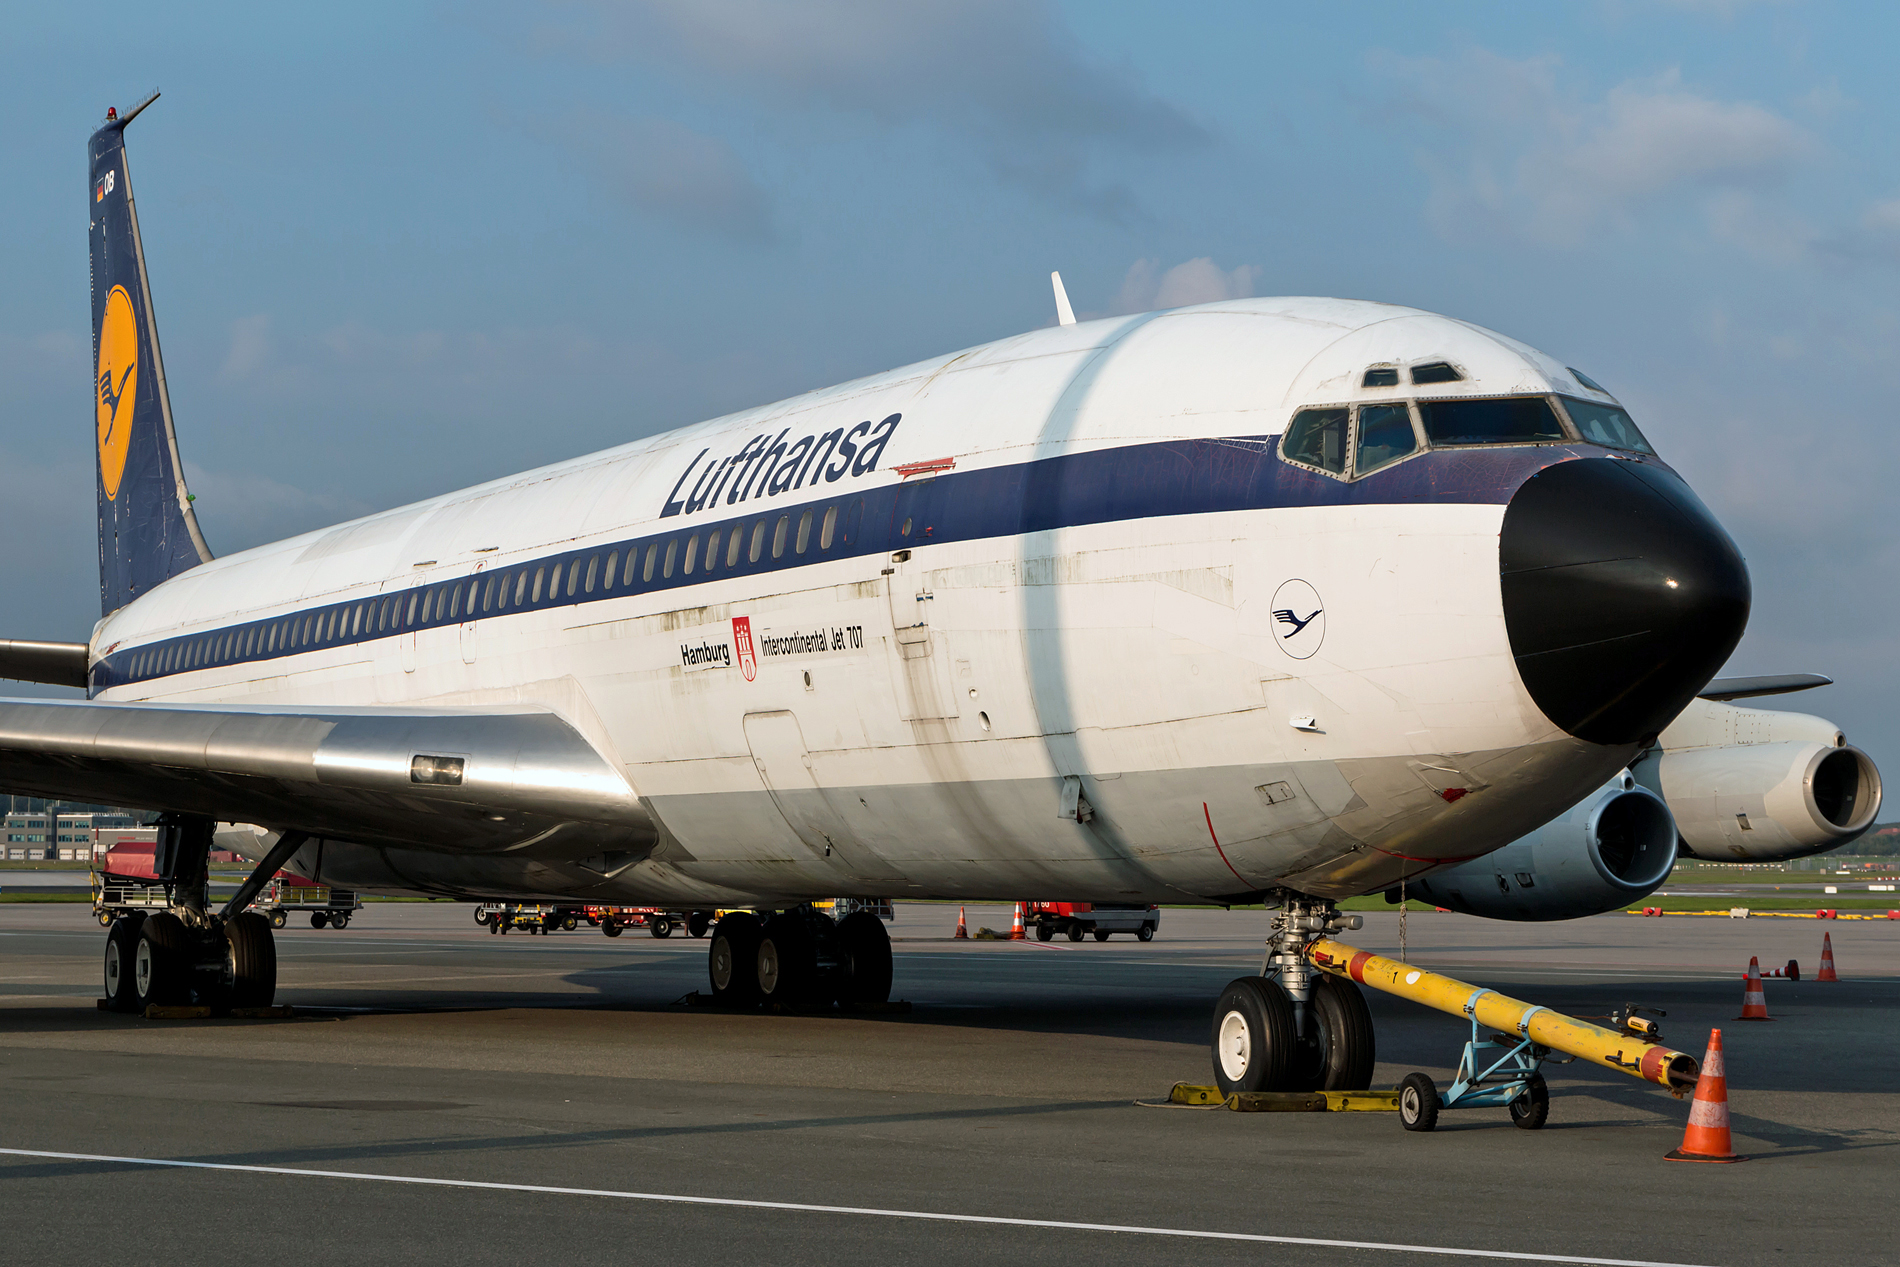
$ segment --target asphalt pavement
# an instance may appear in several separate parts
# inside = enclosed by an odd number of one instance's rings
[[[102,934],[84,905],[0,905],[0,1221],[10,1262],[51,1264],[293,1254],[301,1263],[498,1263],[563,1256],[663,1257],[666,1262],[964,1263],[1023,1260],[1397,1264],[1541,1257],[1695,1264],[1892,1262],[1891,1200],[1900,1176],[1900,1094],[1890,1089],[1900,995],[1900,922],[1608,917],[1539,926],[1412,913],[1405,935],[1412,960],[1580,1016],[1634,1001],[1664,1009],[1669,1043],[1700,1056],[1711,1027],[1723,1027],[1737,1148],[1754,1159],[1735,1167],[1670,1164],[1689,1104],[1594,1065],[1549,1066],[1551,1123],[1540,1133],[1514,1129],[1501,1109],[1446,1112],[1435,1134],[1406,1134],[1392,1114],[1253,1114],[1147,1106],[1177,1081],[1208,1082],[1210,1005],[1227,980],[1257,971],[1267,913],[1167,910],[1154,943],[949,941],[956,907],[898,905],[896,993],[912,1010],[874,1016],[737,1014],[677,1002],[704,985],[705,941],[578,932],[497,937],[450,904],[371,904],[342,932],[294,925],[277,935],[288,1020],[150,1021],[96,1010]],[[1446,1085],[1466,1033],[1458,1020],[1373,993],[1382,1086],[1420,1069]],[[1767,982],[1771,1024],[1736,1023],[1746,958],[1815,965],[1823,930],[1831,933],[1842,982]],[[1347,941],[1387,953],[1399,949],[1398,917],[1380,912]],[[970,907],[970,927],[1008,928],[1008,907]]]

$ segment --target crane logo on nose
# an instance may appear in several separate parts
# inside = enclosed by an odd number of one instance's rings
[[[1284,582],[1276,591],[1269,606],[1278,645],[1292,658],[1304,660],[1316,653],[1325,636],[1325,615],[1323,602],[1313,586],[1303,580],[1294,579]]]
[[[136,320],[129,294],[123,286],[114,286],[108,295],[98,334],[97,399],[96,403],[97,441],[102,486],[108,500],[115,500],[126,464],[134,415],[138,382],[138,341]]]

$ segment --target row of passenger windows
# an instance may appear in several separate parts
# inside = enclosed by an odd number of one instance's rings
[[[1281,457],[1336,474],[1356,477],[1370,473],[1430,446],[1437,447],[1554,442],[1572,439],[1649,454],[1655,453],[1624,409],[1568,397],[1526,397],[1436,400],[1308,409],[1297,413],[1281,439]],[[1576,431],[1574,436],[1565,428],[1565,414]]]
[[[143,651],[133,656],[128,675],[135,679],[318,646],[421,626],[476,618],[551,601],[651,583],[654,579],[703,574],[760,562],[768,551],[772,560],[828,551],[850,532],[841,530],[838,504],[817,512],[814,508],[747,523],[743,521],[640,548],[499,571],[365,601],[355,605],[183,641]],[[863,499],[850,506],[852,523],[862,518]]]

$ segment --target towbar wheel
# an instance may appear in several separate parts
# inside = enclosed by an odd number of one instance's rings
[[[1428,1132],[1435,1129],[1440,1106],[1439,1098],[1433,1081],[1424,1073],[1416,1072],[1408,1075],[1401,1083],[1399,1090],[1399,1115],[1402,1126],[1409,1131]]]

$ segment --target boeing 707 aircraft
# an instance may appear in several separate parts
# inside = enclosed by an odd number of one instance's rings
[[[1819,718],[1788,722],[1745,788],[1694,763],[1731,746],[1702,696],[1742,634],[1751,598],[1745,562],[1727,533],[1606,389],[1564,362],[1499,333],[1412,308],[1337,298],[1262,298],[1051,326],[221,558],[209,551],[185,488],[122,139],[139,106],[92,135],[89,197],[102,617],[86,642],[0,646],[0,673],[85,687],[84,701],[0,700],[0,786],[163,811],[160,870],[172,884],[173,909],[112,927],[104,975],[116,1007],[186,999],[268,1003],[276,983],[270,928],[244,905],[280,866],[347,889],[445,896],[731,909],[710,940],[710,982],[719,998],[882,1001],[892,988],[889,938],[869,914],[832,923],[805,904],[823,896],[1285,905],[1287,930],[1333,928],[1337,899],[1425,884],[1441,903],[1506,917],[1557,918],[1603,909],[1660,884],[1678,850],[1677,798],[1717,824],[1741,795],[1784,850],[1820,849],[1865,829],[1878,809],[1878,772]],[[1367,1085],[1372,1031],[1351,983],[1314,979],[1285,954],[1240,1014],[1246,1048],[1216,1059],[1229,1086]],[[205,848],[217,821],[259,823],[269,844],[247,888],[220,911],[205,902]],[[1485,860],[1516,843],[1508,872]]]

